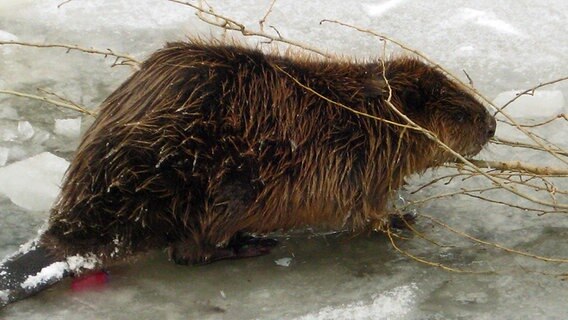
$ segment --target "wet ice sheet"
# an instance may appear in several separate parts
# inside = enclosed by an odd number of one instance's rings
[[[33,211],[48,211],[56,197],[59,192],[59,188],[62,177],[69,163],[65,160],[54,155],[48,152],[45,152],[22,161],[16,162],[0,168],[0,194],[7,196],[13,203],[25,209]]]
[[[138,319],[239,319],[336,318],[350,313],[354,319],[440,319],[533,319],[537,318],[564,319],[566,283],[553,276],[529,272],[534,270],[552,273],[567,272],[563,265],[545,264],[472,244],[422,219],[416,228],[442,243],[457,246],[441,248],[415,237],[412,241],[400,241],[399,245],[417,255],[467,270],[498,270],[498,274],[455,274],[419,264],[395,252],[385,238],[377,235],[354,238],[345,235],[310,238],[306,236],[281,240],[281,245],[270,255],[256,259],[220,262],[204,267],[181,267],[167,261],[164,252],[154,252],[131,263],[110,268],[110,283],[101,291],[73,293],[68,280],[35,297],[7,307],[0,316],[9,319],[66,319],[80,314],[86,319],[131,319],[135,314]],[[269,20],[285,36],[336,52],[361,57],[378,56],[381,44],[373,39],[333,26],[317,25],[322,18],[336,18],[385,33],[418,48],[456,73],[466,70],[478,88],[492,99],[501,93],[520,89],[568,74],[568,34],[564,33],[568,3],[560,0],[543,3],[524,1],[444,1],[428,2],[406,1],[346,1],[332,0],[289,4],[277,1]],[[207,27],[197,22],[192,11],[165,1],[72,1],[57,10],[58,1],[0,1],[0,39],[46,42],[65,42],[126,52],[141,59],[167,40],[182,39],[188,34],[207,34]],[[50,89],[89,107],[97,106],[131,71],[126,67],[107,68],[113,60],[71,52],[0,46],[0,87],[35,93],[36,88]],[[534,215],[461,197],[434,202],[420,209],[480,238],[544,255],[568,257],[568,226],[565,218],[557,215],[538,217]],[[77,113],[56,109],[37,102],[0,96],[0,137],[4,133],[13,138],[0,140],[0,161],[10,165],[46,151],[68,159],[76,145],[75,128],[70,136],[57,129],[56,119],[77,118]],[[7,254],[36,235],[36,231],[47,217],[47,203],[39,212],[22,209],[5,196],[0,195],[0,252]],[[255,27],[271,1],[209,1],[219,10]],[[534,161],[541,159],[493,147],[488,156],[509,156]],[[552,128],[555,142],[566,143],[566,133]],[[27,183],[27,192],[41,192],[44,183]],[[550,92],[561,92],[566,99],[568,92],[565,84],[551,87]],[[440,192],[461,186],[459,181],[451,185],[437,187]],[[286,268],[275,261],[292,258]],[[29,166],[30,171],[42,167],[37,163]]]

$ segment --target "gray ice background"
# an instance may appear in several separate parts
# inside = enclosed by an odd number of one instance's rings
[[[181,267],[168,261],[164,252],[152,252],[129,263],[110,268],[111,280],[103,290],[78,293],[71,291],[67,280],[30,299],[11,305],[0,312],[1,319],[228,319],[567,319],[566,295],[568,284],[553,274],[568,273],[567,265],[540,262],[481,246],[451,234],[423,218],[415,226],[427,236],[454,247],[438,247],[407,233],[408,240],[397,240],[398,245],[416,255],[457,268],[482,271],[493,270],[498,274],[456,274],[420,264],[396,252],[383,235],[310,234],[306,232],[280,237],[281,245],[268,256],[247,260],[225,261],[202,267]],[[275,26],[282,35],[337,53],[362,59],[380,56],[382,46],[376,39],[333,25],[319,25],[320,19],[336,19],[384,33],[415,47],[460,76],[466,69],[478,90],[501,103],[517,91],[542,82],[568,75],[568,2],[563,0],[535,1],[522,0],[492,1],[423,1],[401,0],[380,1],[330,0],[302,1],[278,0],[266,24]],[[0,257],[6,256],[36,234],[47,218],[49,205],[57,194],[57,186],[89,119],[71,111],[65,111],[37,101],[0,95]],[[194,17],[194,10],[162,0],[75,0],[56,8],[62,1],[0,0],[0,40],[74,44],[123,52],[141,59],[167,42],[197,35],[205,37],[221,35]],[[38,88],[50,90],[89,107],[95,107],[132,72],[127,66],[110,67],[114,59],[63,50],[0,46],[0,89],[36,93]],[[476,237],[545,256],[568,257],[568,220],[565,214],[551,214],[543,216],[462,196],[432,202],[418,209]],[[523,121],[567,112],[568,84],[554,85],[512,107],[510,112]],[[270,4],[269,0],[209,1],[220,12],[255,28]],[[493,159],[518,159],[539,164],[560,165],[557,161],[539,154],[492,146],[480,156]],[[417,199],[433,194],[484,184],[478,180],[453,182],[415,195]],[[554,124],[540,133],[567,149],[568,133],[565,125]],[[513,130],[500,126],[497,135],[519,140],[525,139]],[[498,199],[513,199],[505,192],[492,195]],[[445,171],[428,172],[422,181]],[[566,178],[556,181],[567,190]],[[565,195],[557,194],[558,201],[568,202]],[[410,188],[420,182],[413,178]]]

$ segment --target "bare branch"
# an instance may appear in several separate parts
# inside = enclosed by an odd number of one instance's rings
[[[539,146],[510,140],[502,138],[495,138],[491,140],[491,143],[502,145],[507,145],[513,147],[523,148],[536,150],[546,152],[550,151]],[[568,153],[558,149],[554,149],[553,151],[557,153],[557,154],[561,156],[568,157]]]
[[[568,176],[568,169],[553,168],[548,166],[542,167],[536,166],[532,164],[525,163],[518,161],[492,161],[478,160],[470,159],[469,162],[481,168],[489,168],[501,170],[514,171],[530,173],[538,175],[547,176]]]
[[[261,32],[264,32],[264,24],[266,20],[272,11],[274,5],[276,1],[277,0],[272,0],[268,9],[262,19],[259,21],[260,29]]]
[[[0,94],[6,94],[40,101],[45,102],[64,108],[76,111],[92,116],[96,116],[96,112],[91,111],[74,103],[64,102],[55,100],[45,97],[29,94],[8,90],[0,90]]]
[[[503,246],[499,244],[487,241],[471,236],[471,235],[453,228],[439,220],[433,217],[426,215],[420,215],[426,218],[441,226],[454,233],[470,240],[484,245],[493,247],[507,252],[512,253],[523,256],[532,258],[538,260],[549,262],[568,263],[568,259],[564,258],[554,258],[541,256],[510,248]]]
[[[388,41],[395,44],[401,48],[420,57],[429,63],[435,68],[440,70],[465,87],[470,89],[472,92],[491,106],[506,118],[513,125],[541,147],[546,150],[552,155],[564,163],[568,165],[568,161],[558,156],[554,149],[545,145],[535,137],[533,133],[518,125],[512,118],[512,117],[494,105],[493,102],[482,94],[476,89],[464,83],[461,79],[421,52],[406,45],[399,41],[385,35],[373,31],[335,20],[323,19],[320,24],[327,22],[337,24],[343,26],[377,37],[383,41]],[[565,151],[561,148],[555,147],[558,149]]]
[[[15,45],[31,47],[44,48],[60,48],[67,49],[67,52],[74,50],[91,54],[102,55],[106,58],[106,57],[111,56],[117,59],[112,66],[119,65],[127,65],[135,69],[139,69],[140,62],[133,57],[128,55],[116,53],[110,49],[102,50],[91,48],[84,48],[76,45],[62,44],[38,43],[25,42],[15,41],[0,41],[0,45]]]
[[[57,6],[58,9],[62,7],[64,5],[74,0],[67,0],[62,2]]]
[[[197,5],[187,2],[176,0],[166,0],[168,1],[188,6],[198,11],[198,18],[208,24],[228,30],[240,32],[244,36],[251,37],[259,37],[274,41],[291,45],[317,54],[330,59],[333,56],[316,48],[284,37],[271,35],[261,31],[250,30],[244,25],[232,19],[214,12],[211,8],[207,10]],[[213,18],[218,20],[207,19],[205,16]]]

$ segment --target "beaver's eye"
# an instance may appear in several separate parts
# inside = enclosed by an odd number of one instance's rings
[[[401,99],[404,104],[408,110],[417,111],[424,109],[424,106],[425,102],[422,96],[419,91],[412,88],[403,91],[401,95]]]

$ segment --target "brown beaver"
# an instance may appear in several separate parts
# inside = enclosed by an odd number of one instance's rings
[[[403,57],[384,62],[378,60],[366,63],[343,60],[319,60],[311,57],[270,54],[236,45],[195,41],[187,43],[172,43],[150,56],[134,74],[103,102],[97,119],[85,135],[65,177],[60,195],[51,212],[48,228],[33,251],[34,261],[58,261],[74,255],[94,255],[102,264],[151,248],[169,248],[171,258],[178,263],[202,263],[224,258],[245,257],[266,253],[273,242],[246,235],[310,226],[361,231],[386,220],[388,194],[402,185],[405,177],[451,160],[451,156],[420,132],[358,114],[354,111],[399,123],[406,123],[385,101],[390,93],[392,104],[418,124],[432,131],[446,144],[462,155],[476,154],[495,132],[495,121],[471,93],[436,69],[414,58]]]

